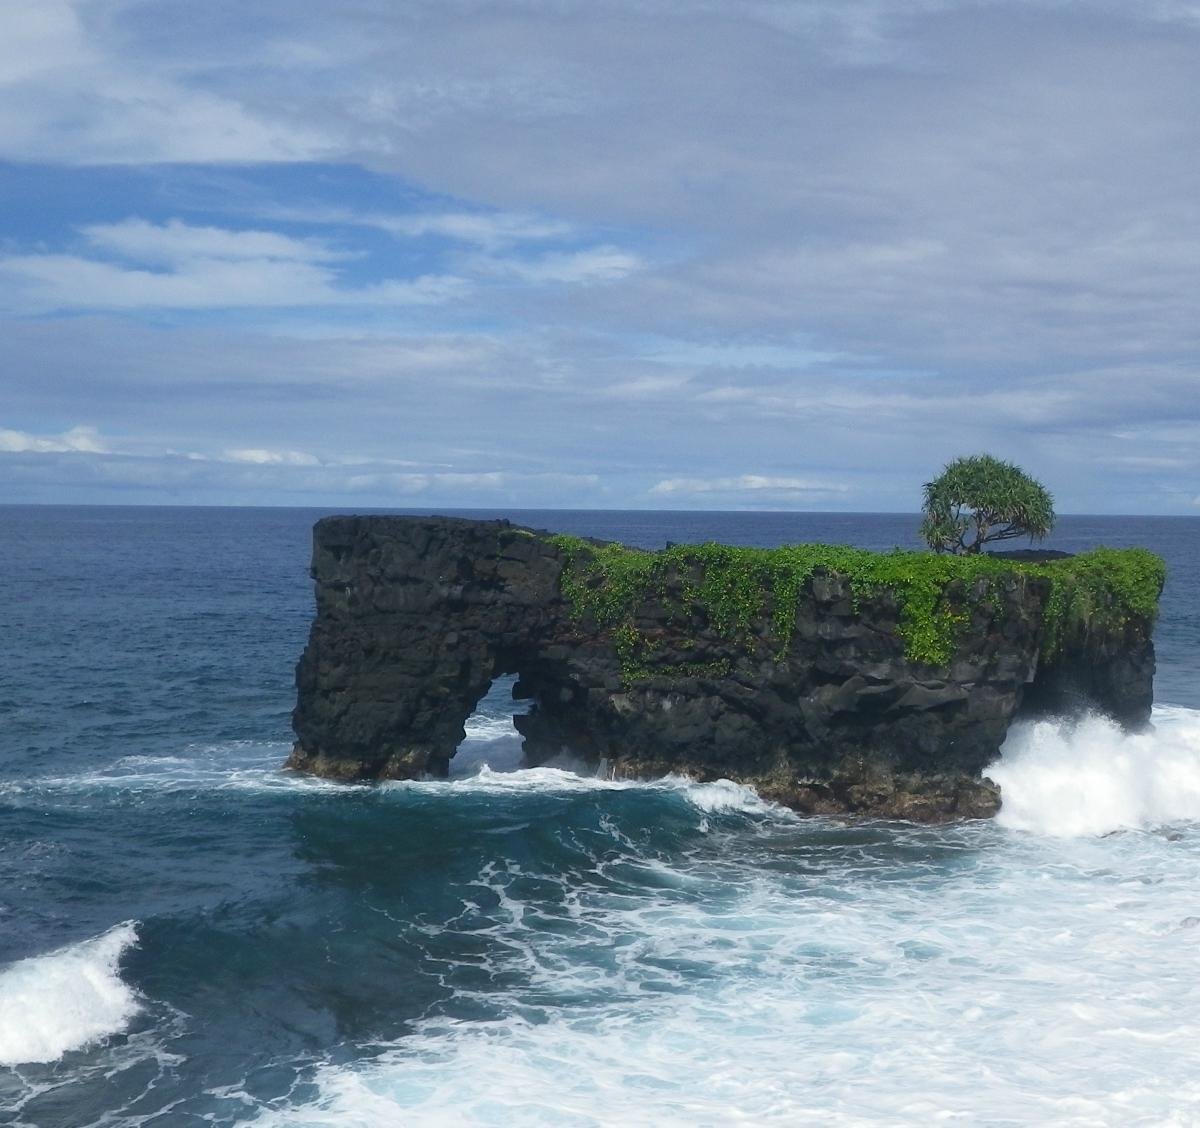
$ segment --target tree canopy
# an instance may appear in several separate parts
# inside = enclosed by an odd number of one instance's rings
[[[921,534],[933,550],[963,555],[977,553],[986,543],[1022,536],[1040,540],[1051,531],[1055,521],[1052,496],[1043,485],[1013,464],[985,454],[959,458],[947,464],[939,476],[925,485]]]

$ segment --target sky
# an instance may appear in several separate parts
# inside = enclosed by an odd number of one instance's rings
[[[1200,514],[1200,0],[58,0],[0,0],[0,502],[310,505],[328,507],[502,507],[916,511],[922,485],[957,455],[987,452],[1016,462],[1051,489],[1060,512]]]

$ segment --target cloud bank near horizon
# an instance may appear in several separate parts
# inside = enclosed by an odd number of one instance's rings
[[[746,4],[673,0],[438,0],[186,5],[176,0],[48,0],[9,11],[0,56],[0,315],[8,356],[0,409],[0,484],[8,500],[914,510],[922,482],[956,454],[989,449],[1042,477],[1066,511],[1196,513],[1200,449],[1200,149],[1193,89],[1200,48],[1200,8],[1193,3],[1041,0],[759,0]]]

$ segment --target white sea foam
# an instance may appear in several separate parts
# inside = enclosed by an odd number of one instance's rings
[[[997,822],[1003,826],[1057,836],[1095,835],[1122,829],[1155,827],[1184,820],[1200,820],[1200,710],[1160,705],[1153,711],[1153,730],[1129,735],[1108,719],[1092,715],[1073,723],[1045,720],[1015,726],[1003,746],[1000,760],[985,773],[1002,787],[1003,804]]]
[[[469,718],[464,727],[465,736],[450,763],[450,773],[453,778],[475,775],[484,767],[494,771],[515,771],[521,767],[524,759],[523,739],[513,723],[512,715],[494,716],[476,714]]]
[[[490,741],[500,739],[521,738],[514,725],[511,715],[494,717],[475,714],[470,717],[464,726],[466,740]]]
[[[686,799],[701,810],[709,813],[730,812],[742,812],[787,817],[787,811],[778,805],[763,799],[751,789],[727,779],[721,779],[706,783],[696,783],[681,777],[669,777],[665,784],[681,790]]]
[[[157,795],[175,792],[241,791],[252,792],[318,792],[333,796],[353,796],[377,788],[382,792],[412,793],[452,800],[467,794],[534,794],[640,790],[676,792],[704,813],[739,812],[785,816],[784,809],[759,798],[751,789],[725,779],[699,784],[681,775],[646,781],[605,778],[566,758],[552,766],[522,768],[522,739],[509,718],[476,717],[467,725],[467,735],[451,763],[451,778],[353,784],[286,771],[281,768],[290,746],[284,743],[239,741],[186,748],[178,755],[123,757],[107,765],[68,776],[26,778],[0,784],[0,795],[11,801],[41,802],[56,794],[77,798],[95,792],[124,795],[151,801]]]
[[[0,1065],[55,1061],[70,1050],[78,1049],[123,1029],[141,1007],[136,992],[119,977],[120,956],[137,940],[134,922],[126,922],[95,938],[43,955],[22,960],[0,971]]]
[[[677,794],[705,813],[740,812],[790,817],[785,809],[760,797],[751,789],[727,779],[699,783],[681,775],[671,775],[653,780],[615,779],[583,772],[548,766],[515,770],[497,770],[483,763],[473,775],[451,780],[416,780],[388,781],[378,786],[381,790],[402,793],[413,792],[450,799],[466,794],[512,794],[525,793],[566,794],[592,792],[642,791]]]
[[[353,790],[354,786],[282,770],[290,745],[280,742],[235,741],[184,748],[184,754],[156,756],[138,755],[122,757],[109,764],[65,776],[30,777],[0,783],[0,795],[12,800],[32,799],[37,802],[53,792],[77,796],[82,793],[97,792],[138,794],[189,791],[334,791]]]
[[[954,828],[889,828],[885,846],[861,851],[853,833],[807,850],[801,866],[766,867],[737,831],[724,849],[658,861],[626,855],[597,866],[612,882],[562,878],[562,899],[545,897],[545,874],[533,883],[510,861],[488,866],[478,880],[495,923],[482,933],[474,916],[456,1013],[477,1001],[500,1015],[490,1020],[428,1018],[379,1056],[319,1068],[316,1097],[262,1112],[258,1128],[383,1128],[392,1124],[673,1128],[696,1125],[900,1126],[914,1124],[1053,1124],[1065,1128],[1200,1123],[1200,989],[1194,969],[1194,873],[1200,858],[1200,832],[1066,839],[1010,834],[986,823]],[[778,864],[795,845],[795,824],[768,824],[778,839],[754,839]],[[486,934],[496,941],[481,954],[477,943]]]

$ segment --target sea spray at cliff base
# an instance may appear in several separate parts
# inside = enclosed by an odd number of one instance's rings
[[[594,779],[556,766],[513,772],[520,749],[503,685],[483,701],[446,780],[372,786],[327,783],[279,770],[288,750],[293,670],[313,615],[308,560],[313,513],[288,511],[80,510],[4,510],[10,529],[0,737],[0,978],[23,991],[36,983],[49,1031],[21,1022],[19,1056],[57,1057],[0,1067],[0,1121],[24,1128],[140,1128],[173,1124],[309,1126],[871,1124],[1187,1125],[1200,1121],[1200,995],[1195,972],[1200,923],[1200,820],[1163,800],[1185,790],[1198,714],[1158,708],[1155,734],[1085,739],[1089,724],[1014,735],[999,766],[1014,804],[998,820],[937,826],[800,818],[731,783]],[[523,523],[631,542],[845,540],[884,550],[912,535],[912,518],[673,514],[509,514]],[[1059,548],[1141,543],[1166,555],[1172,572],[1157,636],[1159,700],[1200,704],[1200,523],[1071,523]],[[1140,796],[1114,808],[1037,805],[1034,773],[1054,770],[1070,794]],[[89,973],[102,989],[68,1031],[59,998],[82,1002]],[[1094,787],[1069,774],[1096,756]]]
[[[1090,714],[1073,721],[1049,720],[1021,723],[1010,731],[999,761],[985,773],[1002,787],[1003,803],[997,821],[1001,826],[1053,835],[1101,834],[1119,829],[1160,826],[1183,820],[1200,820],[1200,711],[1160,705],[1154,709],[1152,727],[1144,732],[1126,733],[1106,718]]]

